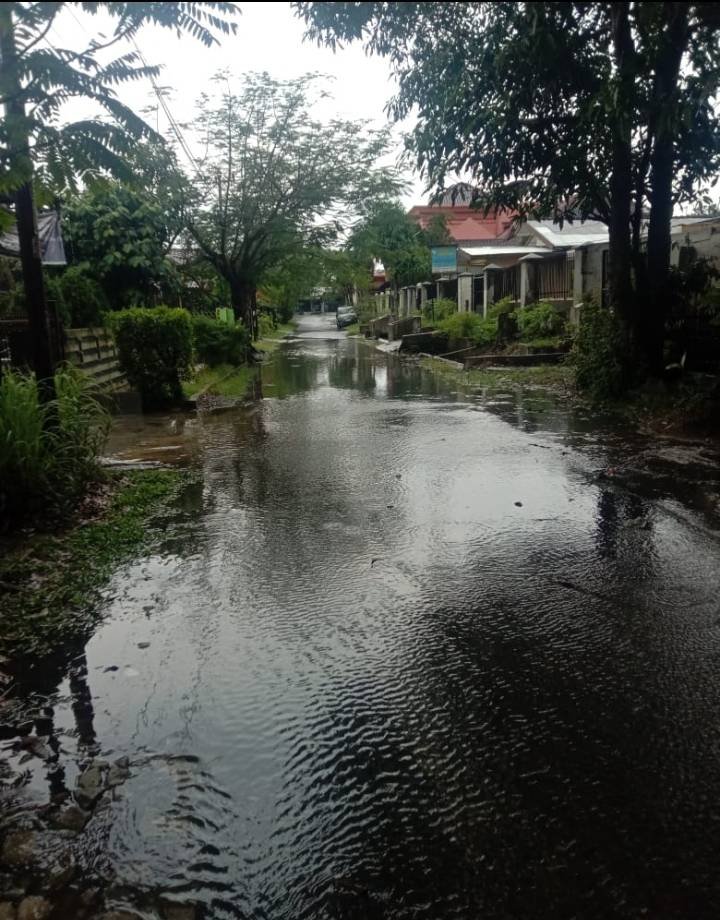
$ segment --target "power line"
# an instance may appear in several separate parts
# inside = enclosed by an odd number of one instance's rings
[[[167,118],[171,128],[181,148],[197,173],[200,169],[200,164],[194,156],[184,136],[181,128],[175,119],[163,94],[154,77],[149,74],[151,84]],[[144,67],[148,67],[147,62],[143,56],[137,43],[133,37],[132,42]]]
[[[164,96],[154,77],[150,73],[149,77],[151,84],[159,103],[167,117],[170,127],[187,159],[194,168],[196,172],[200,172],[200,164],[193,154],[180,126],[174,117]],[[89,31],[76,15],[71,6],[66,6],[73,18],[80,27],[89,37],[93,38]],[[131,41],[144,68],[149,66],[142,53],[134,37]]]

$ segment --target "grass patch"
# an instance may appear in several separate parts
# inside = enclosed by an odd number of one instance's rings
[[[257,351],[268,353],[276,350],[285,336],[294,331],[297,327],[297,322],[293,320],[288,323],[282,324],[278,326],[271,332],[265,334],[255,342],[253,343],[254,347]]]
[[[355,335],[359,334],[359,324],[360,323],[356,322],[344,327],[344,331],[349,335]]]
[[[562,336],[551,336],[553,337],[526,338],[522,338],[519,343],[522,346],[527,346],[535,348],[541,348],[556,349],[568,346],[568,341],[566,337]]]
[[[431,357],[422,357],[419,364],[434,373],[449,377],[456,381],[472,386],[505,387],[541,387],[566,391],[571,390],[574,386],[574,368],[567,364],[559,364],[518,367],[479,368],[466,370]]]
[[[62,532],[18,535],[0,554],[0,649],[25,654],[45,654],[67,641],[89,635],[95,624],[95,605],[101,588],[118,566],[151,544],[159,532],[152,529],[152,519],[172,502],[191,481],[191,473],[164,469],[136,471],[111,476],[105,510],[100,517],[88,522],[76,521]]]
[[[189,398],[205,392],[214,395],[230,397],[241,397],[245,396],[257,369],[248,365],[237,366],[225,364],[214,367],[206,367],[197,372],[192,380],[186,381],[183,385],[183,393]]]

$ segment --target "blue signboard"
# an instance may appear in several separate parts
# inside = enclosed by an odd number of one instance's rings
[[[439,246],[431,248],[431,253],[432,273],[457,272],[457,247],[453,246]]]

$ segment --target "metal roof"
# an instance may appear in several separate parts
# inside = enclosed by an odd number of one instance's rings
[[[562,227],[558,223],[548,220],[541,221],[527,221],[527,227],[531,229],[542,239],[555,248],[579,248],[586,245],[609,243],[609,233],[607,225],[599,221],[588,220],[571,223],[565,222]],[[671,232],[676,233],[684,227],[712,219],[712,218],[693,216],[676,216],[671,219]],[[647,233],[648,221],[644,220],[640,231],[643,236]]]
[[[696,224],[716,221],[720,221],[720,216],[714,215],[716,216],[684,216],[673,217],[671,220],[671,229],[674,231],[684,227]]]
[[[587,221],[571,223],[565,222],[562,227],[558,224],[549,220],[542,221],[528,221],[527,226],[534,231],[551,246],[560,247],[575,248],[594,243],[602,243],[609,241],[609,233],[607,225],[599,221]]]
[[[533,246],[513,246],[493,245],[495,246],[464,247],[460,247],[460,251],[473,258],[487,256],[516,255],[523,255],[531,253],[541,253],[550,251],[545,247]]]

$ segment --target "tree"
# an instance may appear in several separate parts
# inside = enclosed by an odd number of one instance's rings
[[[187,32],[210,46],[217,40],[214,33],[228,34],[236,29],[227,19],[236,12],[235,4],[220,2],[199,3],[185,2],[84,2],[71,4],[89,14],[107,13],[115,25],[108,39],[93,39],[80,51],[52,46],[45,40],[57,16],[67,4],[60,2],[11,2],[0,5],[0,100],[6,113],[0,128],[0,193],[14,199],[26,300],[34,345],[34,364],[44,398],[51,397],[54,360],[48,312],[38,247],[33,182],[36,172],[42,181],[49,179],[56,188],[75,187],[77,182],[106,172],[128,176],[127,157],[138,138],[154,136],[150,127],[116,97],[115,86],[131,80],[159,74],[159,68],[145,65],[136,50],[107,59],[107,51],[120,42],[133,39],[145,23]],[[62,125],[58,122],[64,103],[75,96],[93,100],[111,120],[90,119]]]
[[[314,289],[323,281],[326,269],[326,253],[320,248],[307,248],[290,252],[282,261],[266,272],[258,297],[261,304],[277,313],[283,323],[290,320],[300,301],[309,297]]]
[[[443,237],[442,228],[436,224],[427,233],[409,217],[400,203],[395,201],[382,201],[373,205],[365,218],[353,231],[348,242],[348,249],[356,259],[367,266],[367,271],[371,275],[374,260],[380,260],[384,265],[388,279],[396,290],[401,286],[431,279],[431,267],[428,234]]]
[[[432,217],[424,231],[425,241],[429,247],[450,245],[454,242],[447,225],[447,220],[443,214],[437,214]]]
[[[440,189],[456,174],[472,178],[479,206],[504,206],[526,216],[572,219],[597,218],[609,224],[610,298],[625,328],[628,350],[641,352],[654,371],[662,367],[662,338],[670,251],[669,226],[673,205],[694,200],[699,183],[711,177],[720,160],[719,127],[713,104],[720,64],[718,4],[627,2],[611,3],[295,3],[295,7],[310,25],[309,35],[332,46],[343,40],[364,40],[368,51],[390,56],[399,80],[399,92],[389,108],[398,119],[417,106],[418,118],[409,144],[428,183]],[[650,214],[646,248],[641,238],[648,206]]]
[[[167,256],[183,225],[182,204],[167,185],[161,190],[146,189],[136,183],[108,181],[95,183],[80,194],[72,197],[63,207],[62,222],[66,251],[69,261],[97,280],[114,308],[153,303],[161,290],[176,287],[176,273]]]
[[[207,146],[207,153],[194,176],[188,207],[188,231],[202,254],[229,286],[231,302],[237,316],[255,331],[255,294],[268,272],[296,252],[331,242],[367,199],[377,194],[377,189],[392,190],[399,185],[391,171],[375,164],[387,141],[383,134],[370,132],[363,123],[337,120],[324,124],[311,116],[311,107],[317,97],[327,95],[316,74],[286,82],[276,81],[265,73],[245,76],[241,92],[235,92],[223,74],[217,79],[223,86],[218,103],[203,95],[195,128]]]
[[[342,300],[346,305],[352,305],[356,302],[356,298],[365,296],[370,290],[373,274],[374,263],[364,255],[358,257],[347,245],[341,248],[332,250],[325,250],[323,254],[323,263],[324,269],[323,284],[331,289],[338,300]]]

